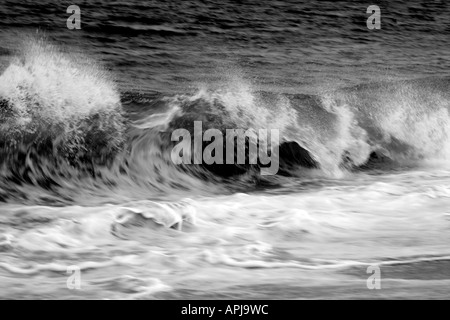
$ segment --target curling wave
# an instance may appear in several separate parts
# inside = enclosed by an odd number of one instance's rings
[[[65,53],[43,41],[32,41],[26,45],[20,56],[15,57],[0,77],[0,201],[18,198],[36,201],[30,194],[30,187],[38,187],[48,193],[40,201],[48,201],[48,194],[56,195],[56,202],[70,202],[79,194],[87,191],[94,196],[115,189],[121,195],[150,198],[158,193],[176,196],[177,192],[193,190],[199,193],[220,193],[276,184],[281,177],[301,177],[313,170],[326,176],[337,178],[346,172],[365,169],[399,168],[431,161],[443,163],[450,157],[449,133],[450,129],[448,79],[428,79],[370,84],[315,95],[292,95],[263,92],[236,72],[225,76],[223,82],[201,86],[194,94],[169,95],[157,94],[120,93],[112,77],[96,63],[88,58]],[[193,131],[194,121],[203,121],[203,129],[274,129],[281,130],[279,176],[261,178],[258,165],[174,165],[171,160],[171,151],[176,143],[170,140],[173,130],[183,128]]]

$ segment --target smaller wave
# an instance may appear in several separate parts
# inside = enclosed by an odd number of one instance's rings
[[[33,39],[23,44],[20,54],[16,55],[0,77],[0,166],[2,181],[0,188],[7,191],[0,194],[10,192],[14,187],[23,183],[38,185],[47,189],[54,185],[61,185],[60,177],[76,176],[79,169],[93,172],[95,164],[105,165],[113,160],[117,153],[123,148],[126,123],[121,104],[119,92],[111,76],[93,61],[83,55],[65,53],[44,39]]]
[[[25,45],[21,56],[17,57],[13,61],[0,77],[0,94],[1,122],[0,129],[3,135],[2,145],[14,146],[23,143],[42,141],[49,139],[65,153],[70,155],[79,154],[80,149],[87,151],[92,148],[106,148],[113,149],[122,143],[124,129],[120,97],[113,81],[103,70],[90,60],[80,56],[73,56],[60,52],[56,47],[46,43],[42,40],[34,40]]]

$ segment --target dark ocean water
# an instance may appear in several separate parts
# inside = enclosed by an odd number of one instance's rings
[[[86,52],[105,64],[121,82],[121,89],[181,93],[202,82],[220,81],[222,73],[219,68],[238,68],[265,90],[295,93],[320,92],[325,88],[364,83],[386,78],[406,79],[430,76],[447,76],[449,62],[447,53],[450,9],[446,1],[379,1],[375,3],[382,8],[382,31],[367,30],[367,7],[374,3],[365,1],[320,1],[316,2],[296,1],[184,1],[180,2],[150,1],[77,1],[82,10],[82,30],[67,31],[66,22],[69,14],[64,13],[72,1],[3,1],[1,9],[2,53],[6,54],[16,46],[21,35],[39,30],[59,45],[68,46],[67,50]]]
[[[0,298],[274,298],[299,298],[448,297],[448,273],[444,272],[449,258],[450,152],[450,53],[450,6],[444,1],[316,1],[77,1],[1,1],[0,6],[0,264]],[[258,166],[175,165],[169,156],[172,149],[171,132],[182,127],[192,131],[194,121],[203,121],[204,128],[280,129],[280,170],[277,176],[261,176]],[[375,265],[386,271],[381,292],[367,290],[367,267]],[[81,8],[81,30],[68,30],[66,7],[75,4]],[[368,30],[366,7],[375,4],[381,8],[381,30]],[[80,268],[82,276],[81,290],[68,290],[68,266]]]

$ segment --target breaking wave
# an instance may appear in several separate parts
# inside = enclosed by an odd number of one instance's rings
[[[111,75],[95,62],[83,55],[66,53],[42,40],[35,40],[26,44],[21,53],[14,58],[0,77],[0,201],[18,198],[32,202],[43,201],[70,202],[87,192],[97,196],[115,189],[122,195],[151,198],[159,194],[169,194],[175,197],[180,192],[188,190],[206,194],[231,190],[247,190],[253,187],[269,186],[286,177],[304,177],[312,173],[334,178],[356,171],[401,168],[428,163],[444,165],[450,156],[450,129],[448,79],[426,79],[368,84],[314,95],[276,94],[262,91],[237,71],[225,72],[221,83],[200,85],[195,92],[176,95],[148,94],[120,91]],[[262,177],[259,173],[260,165],[174,165],[171,159],[171,152],[176,143],[171,140],[171,134],[175,129],[184,128],[193,132],[194,121],[202,121],[204,131],[215,127],[223,132],[227,129],[278,129],[280,133],[280,170],[276,177]],[[38,187],[47,194],[36,199],[30,187]]]

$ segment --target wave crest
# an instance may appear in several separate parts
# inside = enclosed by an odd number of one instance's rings
[[[94,62],[85,57],[63,53],[43,40],[34,40],[25,44],[21,55],[15,57],[8,67],[0,77],[0,96],[2,147],[15,147],[23,145],[46,143],[51,142],[53,149],[67,156],[79,158],[84,154],[96,150],[92,155],[99,155],[119,148],[123,141],[123,134],[125,129],[119,92],[110,76]]]

